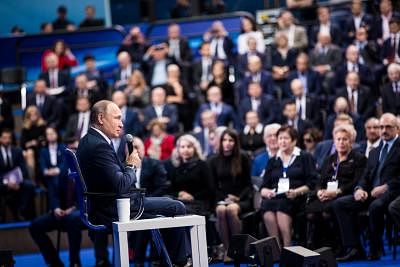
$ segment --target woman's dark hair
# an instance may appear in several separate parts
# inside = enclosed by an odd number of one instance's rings
[[[284,132],[288,133],[292,140],[296,140],[297,142],[298,138],[298,132],[293,127],[288,125],[285,125],[283,126],[277,131],[276,136],[279,136],[279,134]]]
[[[308,129],[303,133],[303,137],[308,134],[312,139],[315,143],[318,143],[323,140],[322,139],[323,137],[321,131],[316,128],[313,127]]]
[[[224,130],[222,134],[221,134],[219,146],[219,155],[224,158],[223,147],[223,140],[226,135],[227,135],[233,139],[235,143],[230,157],[232,158],[231,170],[233,177],[235,177],[239,175],[241,175],[242,171],[241,164],[240,141],[239,136],[235,130],[231,129],[227,128],[229,129]],[[223,168],[225,167],[223,166],[219,166]]]
[[[247,19],[252,25],[252,31],[256,31],[257,29],[256,21],[254,20],[255,19],[249,16],[244,16],[243,15],[242,20],[245,19]],[[244,33],[244,28],[243,30],[242,21],[241,23],[241,33]]]

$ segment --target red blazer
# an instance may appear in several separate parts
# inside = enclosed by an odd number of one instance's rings
[[[161,147],[161,154],[159,160],[163,160],[168,159],[171,155],[174,148],[174,137],[175,136],[166,134],[162,141],[160,145]],[[145,155],[148,156],[148,150],[151,145],[151,138],[149,137],[147,138],[146,138],[144,142],[145,150]]]
[[[60,70],[75,66],[79,63],[78,62],[75,57],[69,57],[66,55],[61,55],[63,56],[58,56],[59,62],[58,66]],[[45,59],[48,54],[53,53],[53,51],[49,49],[43,53],[41,60],[42,72],[43,72],[47,71],[47,67],[45,63]]]

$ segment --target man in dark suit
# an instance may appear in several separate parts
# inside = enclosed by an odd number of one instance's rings
[[[195,130],[201,128],[200,115],[204,110],[212,110],[216,114],[217,120],[217,126],[223,126],[221,125],[228,126],[232,122],[234,129],[239,129],[240,125],[238,117],[232,106],[222,102],[222,95],[221,90],[218,86],[213,86],[208,89],[207,94],[207,98],[208,102],[201,105],[196,113],[194,121],[193,126]]]
[[[77,99],[76,103],[76,107],[77,113],[72,114],[69,118],[66,128],[64,139],[70,142],[81,139],[87,132],[90,126],[90,107],[89,98],[82,96]]]
[[[203,156],[204,154],[205,158],[213,152],[212,146],[210,140],[212,135],[217,127],[218,127],[217,122],[216,114],[211,110],[204,110],[200,115],[201,123],[201,127],[198,128],[193,134],[199,142],[202,148]]]
[[[354,191],[354,195],[346,196],[339,198],[333,202],[333,209],[338,221],[343,245],[346,249],[344,255],[337,260],[346,261],[353,260],[363,256],[363,250],[359,238],[359,234],[356,223],[354,221],[354,214],[363,209],[367,208],[369,213],[370,248],[368,260],[379,260],[383,249],[382,237],[384,229],[384,217],[389,203],[399,195],[400,191],[400,186],[398,177],[400,172],[400,140],[397,135],[398,125],[396,118],[393,114],[385,113],[380,117],[380,134],[382,141],[381,145],[370,152],[366,168]]]
[[[272,75],[268,72],[262,69],[262,63],[259,57],[254,55],[248,58],[248,75],[244,78],[239,86],[238,90],[238,94],[239,102],[245,97],[247,96],[247,89],[250,82],[256,82],[260,84],[263,90],[263,94],[267,94],[272,96],[276,96],[276,93],[274,89],[274,85]]]
[[[319,101],[313,95],[309,95],[305,93],[304,85],[300,79],[293,79],[290,85],[293,97],[292,98],[296,104],[296,110],[299,117],[303,120],[307,120],[313,123],[314,126],[322,127],[321,117],[320,112]]]
[[[91,105],[92,105],[103,98],[104,96],[103,92],[101,92],[98,86],[91,81],[89,81],[87,76],[83,73],[78,75],[75,78],[75,90],[71,93],[70,100],[70,107],[69,107],[71,112],[74,112],[75,108],[76,99],[81,96],[89,97],[88,98],[89,100]]]
[[[305,131],[313,126],[312,122],[307,119],[303,120],[299,115],[296,109],[296,103],[295,101],[290,99],[286,99],[282,104],[282,119],[280,123],[283,125],[288,125],[293,127],[298,133],[298,137],[302,137]]]
[[[391,63],[400,63],[400,18],[392,18],[389,23],[390,33],[390,37],[384,41],[381,51],[381,56],[384,65],[387,65]]]
[[[168,65],[173,63],[172,59],[168,55],[169,48],[167,43],[163,43],[159,44],[150,46],[146,52],[143,57],[143,70],[146,74],[147,83],[152,87],[168,83],[167,82],[167,69]]]
[[[343,97],[347,99],[349,104],[350,110],[351,113],[359,115],[364,121],[370,117],[374,116],[376,112],[376,100],[371,94],[368,87],[360,85],[360,81],[359,76],[356,72],[349,72],[346,76],[345,80],[346,86],[336,90],[336,97]]]
[[[144,119],[144,126],[147,127],[149,123],[153,119],[157,118],[160,120],[166,125],[166,129],[168,133],[173,133],[177,132],[179,127],[178,122],[178,112],[176,106],[173,104],[166,104],[166,93],[164,88],[160,87],[157,87],[151,90],[151,105],[147,106],[143,111]]]
[[[392,2],[389,0],[382,0],[379,5],[380,13],[375,17],[374,22],[373,28],[374,32],[374,38],[379,43],[377,44],[382,45],[385,40],[390,37],[389,24],[390,20],[394,17],[398,17],[400,16],[399,12],[393,10]]]
[[[16,220],[32,219],[34,215],[33,199],[35,188],[33,182],[29,177],[24,157],[21,149],[12,145],[12,138],[13,134],[11,130],[4,128],[0,135],[0,196],[10,208],[12,214]],[[4,179],[4,175],[17,168],[21,170],[23,180],[19,183],[10,179],[6,182]]]
[[[358,143],[359,144],[359,148],[357,150],[368,158],[371,150],[378,147],[380,145],[381,139],[380,141],[379,128],[379,120],[374,117],[370,117],[366,122],[364,126],[365,130],[366,139]]]
[[[118,106],[110,101],[102,100],[93,106],[91,114],[91,127],[85,137],[81,139],[77,151],[77,155],[86,184],[89,191],[103,193],[114,194],[114,197],[99,198],[93,199],[90,203],[89,219],[96,224],[104,224],[110,229],[112,222],[118,220],[117,209],[115,199],[129,195],[131,198],[131,211],[137,209],[136,202],[133,196],[130,196],[130,189],[135,187],[137,180],[135,172],[137,168],[141,168],[141,161],[135,148],[131,154],[127,156],[125,163],[121,163],[114,150],[111,143],[111,138],[117,138],[120,136],[123,126],[121,119],[122,115]],[[181,202],[167,198],[162,198],[146,197],[144,201],[144,209],[146,214],[151,215],[175,216],[185,214],[185,206]],[[170,255],[173,261],[180,264],[186,264],[187,250],[185,242],[185,230],[179,228],[168,231],[174,238],[164,238],[170,250]],[[104,233],[99,233],[93,232],[94,235],[104,236]],[[102,243],[104,251],[106,244]]]
[[[372,38],[371,32],[372,34],[373,24],[373,19],[370,15],[363,12],[362,7],[362,1],[360,0],[353,0],[351,6],[351,11],[352,15],[347,17],[345,23],[345,32],[346,36],[345,36],[348,44],[352,43],[354,39],[356,31],[361,27],[365,27],[369,33],[369,37],[370,35]]]
[[[103,25],[104,27],[104,20],[102,19],[95,18],[96,12],[95,7],[92,5],[87,5],[85,8],[85,15],[86,15],[83,21],[79,24],[79,28],[102,27]]]
[[[359,59],[359,55],[358,48],[354,45],[349,45],[346,50],[346,54],[345,56],[346,60],[339,66],[336,72],[336,87],[344,86],[345,80],[346,75],[350,72],[354,72],[358,73],[361,83],[366,86],[371,87],[375,84],[375,80],[371,71],[368,66],[364,65],[365,64],[360,64]],[[379,93],[375,93],[376,96]]]
[[[39,75],[39,79],[46,80],[47,90],[48,94],[63,97],[68,95],[69,86],[70,84],[70,80],[69,73],[58,68],[58,58],[56,54],[52,53],[47,55],[45,59],[45,63],[47,67],[47,71],[43,72]]]
[[[193,64],[193,81],[195,85],[195,87],[199,88],[201,92],[206,91],[213,77],[212,76],[212,70],[213,60],[211,56],[210,49],[210,43],[206,42],[203,42],[200,46],[199,50],[200,58],[196,60]]]
[[[122,113],[122,117],[121,119],[124,125],[124,133],[126,134],[130,134],[142,137],[144,128],[142,123],[139,118],[139,115],[137,111],[132,109],[127,106],[127,98],[126,94],[121,91],[115,91],[112,95],[112,100],[120,109]]]
[[[387,72],[388,72],[389,81],[382,89],[382,108],[383,112],[389,112],[399,116],[400,112],[400,64],[393,63],[389,65]]]
[[[47,124],[56,127],[60,127],[61,119],[59,106],[55,97],[46,94],[46,82],[40,79],[35,81],[34,92],[30,93],[27,97],[26,104],[28,106],[32,105],[37,106],[44,120],[46,120]]]
[[[229,36],[222,22],[220,21],[214,21],[209,31],[205,35],[205,39],[210,42],[210,47],[212,58],[222,60],[226,62],[233,62],[233,52],[234,44],[232,40]]]
[[[309,59],[308,55],[304,53],[300,53],[296,59],[296,70],[291,71],[288,76],[287,80],[287,84],[285,88],[285,92],[283,92],[283,95],[287,96],[291,95],[290,85],[293,79],[300,79],[303,85],[306,94],[312,96],[320,98],[322,101],[329,92],[323,92],[321,87],[321,78],[318,72],[311,69],[309,65]]]
[[[107,96],[108,84],[104,76],[103,72],[97,69],[96,64],[96,60],[94,56],[87,53],[84,57],[85,70],[84,70],[83,74],[85,74],[89,82],[88,87],[91,88],[95,89],[99,95],[100,99],[105,99]]]
[[[30,234],[37,245],[46,263],[50,266],[64,266],[56,249],[46,233],[59,229],[68,233],[69,247],[69,259],[71,267],[77,267],[81,266],[80,256],[79,255],[82,236],[81,230],[84,228],[80,218],[80,212],[76,207],[73,184],[69,180],[67,172],[68,172],[63,154],[65,146],[57,142],[58,136],[55,128],[48,127],[46,130],[46,136],[47,146],[41,149],[39,158],[41,175],[48,192],[48,198],[50,209],[50,213],[45,214],[33,220],[29,227]]]
[[[310,42],[312,47],[317,43],[317,37],[319,32],[324,31],[329,33],[332,39],[332,43],[336,45],[341,46],[342,44],[342,33],[340,27],[330,19],[330,15],[329,8],[327,7],[319,7],[317,12],[318,14],[318,21],[319,23],[311,27]]]
[[[257,48],[257,39],[251,36],[247,38],[247,41],[248,51],[238,56],[237,68],[239,73],[241,77],[243,77],[247,76],[249,72],[248,69],[248,60],[250,56],[258,56],[261,60],[263,67],[263,69],[266,69],[266,67],[271,65],[271,62],[268,62],[268,60],[265,54],[258,51]]]
[[[129,79],[134,69],[135,69],[140,66],[136,66],[131,62],[131,58],[129,53],[125,51],[122,51],[118,53],[117,58],[119,66],[113,71],[114,87],[115,90],[124,90],[127,85],[129,81]]]
[[[243,99],[240,104],[239,109],[239,117],[241,122],[241,126],[244,126],[245,119],[245,115],[247,112],[252,110],[257,112],[259,118],[261,123],[265,125],[273,122],[276,118],[276,111],[277,105],[275,101],[272,96],[268,95],[262,94],[262,89],[259,83],[251,82],[248,86],[248,96]]]

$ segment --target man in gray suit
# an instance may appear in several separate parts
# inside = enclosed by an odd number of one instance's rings
[[[283,31],[287,36],[288,38],[288,44],[290,48],[295,48],[300,50],[304,50],[307,48],[308,44],[308,39],[306,31],[304,27],[303,26],[295,25],[294,22],[294,18],[291,12],[289,11],[283,11],[278,19],[278,22],[279,30]]]

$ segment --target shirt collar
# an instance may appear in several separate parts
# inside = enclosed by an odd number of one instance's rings
[[[93,129],[97,132],[106,140],[108,144],[111,144],[111,139],[105,135],[102,131],[94,127],[90,127]]]
[[[291,157],[296,157],[300,155],[301,150],[300,148],[296,146],[293,150],[292,155],[291,153]],[[276,157],[282,159],[282,152],[281,150],[277,150],[279,151],[277,152]]]
[[[263,130],[263,126],[260,122],[255,128],[255,132],[258,134],[261,134]],[[247,135],[250,131],[251,129],[249,125],[246,125],[243,130],[243,133]]]

